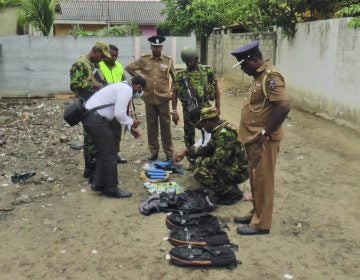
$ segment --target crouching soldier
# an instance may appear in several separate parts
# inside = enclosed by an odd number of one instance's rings
[[[192,146],[179,151],[174,154],[174,163],[181,161],[186,156],[195,158],[194,169],[194,178],[202,185],[215,193],[218,200],[217,204],[232,204],[242,199],[243,194],[237,185],[247,180],[249,175],[248,166],[244,145],[237,140],[238,136],[236,127],[226,121],[219,118],[218,111],[213,107],[206,107],[201,110],[200,119],[196,126],[204,129],[211,134],[211,138],[207,145],[198,147]]]

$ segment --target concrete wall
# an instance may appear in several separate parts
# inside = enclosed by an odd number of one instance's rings
[[[209,37],[208,44],[208,63],[214,67],[219,75],[226,75],[245,81],[249,78],[241,72],[240,68],[232,69],[232,66],[235,62],[235,58],[230,55],[231,51],[253,40],[260,40],[260,48],[263,53],[264,58],[272,58],[275,64],[285,77],[287,90],[291,99],[292,105],[355,128],[360,128],[360,88],[359,84],[360,62],[360,29],[355,30],[347,28],[347,19],[332,19],[298,24],[296,37],[290,41],[282,35],[280,29],[273,33],[216,34]]]
[[[354,30],[347,27],[348,19],[334,19],[307,23],[302,23],[297,25],[297,31],[295,39],[290,41],[281,37],[281,29],[278,33],[277,59],[276,62],[278,68],[284,73],[287,84],[287,88],[293,104],[301,108],[341,122],[360,126],[360,88],[359,84],[360,62],[360,29]]]
[[[87,38],[59,37],[27,36],[0,36],[0,97],[5,96],[45,96],[52,94],[70,91],[69,86],[69,70],[71,66],[80,55],[84,55],[88,53],[97,40],[117,45],[119,49],[119,61],[125,66],[131,62],[142,54],[150,52],[150,46],[147,37],[106,37],[102,38],[98,37]],[[163,54],[168,55],[173,57],[175,63],[181,60],[180,53],[181,49],[186,45],[191,45],[195,46],[195,37],[168,37],[164,45]]]
[[[275,62],[276,36],[276,32],[266,32],[262,33],[241,33],[215,34],[210,36],[208,42],[208,53],[207,58],[208,64],[214,67],[217,74],[221,76],[221,75],[229,73],[236,78],[248,80],[251,79],[242,73],[239,67],[233,69],[232,67],[236,62],[235,57],[230,54],[232,51],[252,41],[256,40],[260,40],[260,50],[262,51],[264,59],[271,59]]]

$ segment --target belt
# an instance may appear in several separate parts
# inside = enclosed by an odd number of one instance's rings
[[[105,117],[99,114],[98,111],[95,111],[91,113],[93,113],[93,114],[98,116],[104,119],[105,121],[110,122],[112,121],[110,121]]]

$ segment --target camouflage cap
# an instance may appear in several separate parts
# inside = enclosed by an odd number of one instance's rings
[[[96,42],[96,43],[94,47],[97,49],[101,50],[106,57],[111,58],[110,49],[108,45],[109,44],[107,44],[103,42],[100,41]]]
[[[199,122],[203,121],[204,120],[210,119],[218,117],[218,115],[217,111],[215,107],[205,107],[201,109],[200,118]]]

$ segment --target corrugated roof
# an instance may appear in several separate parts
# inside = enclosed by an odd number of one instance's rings
[[[60,0],[61,13],[56,14],[55,23],[76,21],[95,22],[106,22],[124,24],[129,23],[133,21],[139,25],[146,24],[156,24],[166,17],[160,14],[160,12],[165,6],[163,2],[145,1],[84,1]]]

